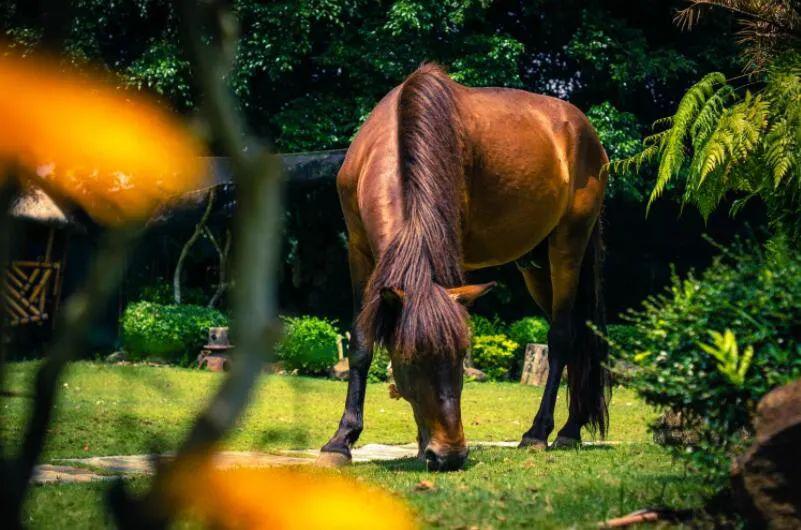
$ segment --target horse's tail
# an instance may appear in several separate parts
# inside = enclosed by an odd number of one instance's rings
[[[607,367],[608,357],[608,343],[587,324],[591,322],[601,333],[606,334],[606,322],[601,275],[604,254],[601,221],[599,217],[593,230],[582,264],[577,294],[574,307],[575,352],[567,366],[571,416],[585,420],[592,431],[599,431],[602,437],[606,435],[608,424],[608,402],[611,396],[611,378]]]
[[[404,214],[402,226],[379,258],[365,291],[363,309],[358,320],[369,342],[376,342],[391,346],[402,355],[410,356],[416,352],[456,352],[466,339],[467,331],[464,317],[442,288],[463,285],[461,246],[461,200],[464,188],[464,168],[462,131],[453,91],[455,84],[439,66],[427,63],[410,75],[401,86],[397,99],[397,142]],[[389,290],[402,294],[402,304],[395,304],[381,298]]]

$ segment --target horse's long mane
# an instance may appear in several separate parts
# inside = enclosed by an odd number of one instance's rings
[[[464,284],[461,249],[461,207],[465,186],[462,131],[453,93],[454,83],[440,67],[434,64],[425,64],[409,76],[401,86],[397,101],[399,171],[401,175],[404,219],[400,229],[377,262],[364,294],[364,305],[358,321],[368,341],[386,345],[407,359],[416,354],[451,354],[466,346],[468,334],[464,310],[448,296],[444,288]],[[383,288],[400,289],[405,294],[400,308],[381,300],[381,292]]]

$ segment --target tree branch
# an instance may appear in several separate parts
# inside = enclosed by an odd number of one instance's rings
[[[196,225],[193,233],[183,246],[174,270],[173,281],[174,300],[176,304],[181,304],[182,300],[181,295],[181,278],[184,261],[188,255],[189,251],[199,238],[203,232],[212,210],[216,194],[216,190],[213,187],[209,190],[206,208],[201,218]]]
[[[231,244],[231,234],[230,230],[226,230],[225,242],[223,247],[221,247],[213,233],[209,227],[205,227],[205,233],[217,252],[219,261],[218,270],[218,284],[214,293],[208,303],[207,307],[213,308],[224,293],[228,286],[227,279],[227,265]]]
[[[217,142],[231,159],[237,190],[237,207],[234,230],[235,246],[233,272],[237,282],[232,292],[234,333],[237,346],[231,370],[206,409],[201,412],[181,446],[174,461],[156,473],[151,489],[139,500],[132,500],[121,481],[116,484],[109,497],[118,525],[122,528],[165,528],[174,514],[175,506],[164,506],[167,478],[172,469],[176,469],[198,454],[207,454],[233,425],[249,400],[252,388],[261,370],[265,352],[271,352],[279,334],[276,304],[276,276],[279,259],[282,215],[281,205],[282,185],[280,160],[268,152],[266,147],[248,138],[231,96],[224,82],[224,50],[229,49],[225,42],[219,43],[219,50],[209,47],[201,29],[206,21],[215,21],[218,40],[232,39],[232,17],[218,2],[212,0],[199,4],[191,0],[180,0],[179,7],[181,27],[186,49],[193,65],[196,83],[204,96],[204,112]]]

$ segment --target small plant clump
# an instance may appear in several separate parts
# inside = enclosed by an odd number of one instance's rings
[[[283,338],[276,346],[275,352],[278,359],[283,362],[286,369],[290,371],[297,370],[300,375],[323,375],[338,359],[337,346],[339,334],[333,322],[325,319],[311,316],[301,316],[299,317],[281,317],[285,327],[285,333]]]
[[[506,325],[496,314],[492,319],[480,315],[474,314],[470,316],[469,325],[472,336],[506,334]]]
[[[372,383],[388,381],[389,377],[390,356],[387,349],[378,345],[374,350],[371,364],[368,373],[367,380]]]
[[[526,344],[534,343],[545,344],[548,342],[548,336],[549,324],[543,317],[525,317],[516,321],[509,325],[507,333],[510,339],[516,342],[524,348]]]

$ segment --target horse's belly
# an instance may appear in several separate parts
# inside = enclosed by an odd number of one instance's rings
[[[550,189],[544,186],[534,190],[519,190],[512,194],[502,194],[491,197],[477,195],[471,199],[470,214],[464,237],[464,245],[463,252],[466,269],[472,270],[505,264],[520,258],[543,241],[558,223],[564,209],[566,194],[557,187]]]

